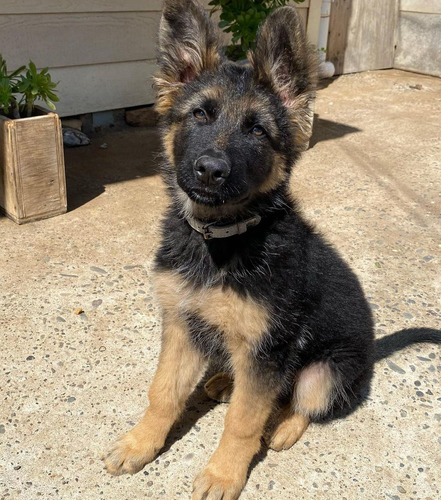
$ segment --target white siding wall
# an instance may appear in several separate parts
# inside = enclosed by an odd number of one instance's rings
[[[409,70],[437,76],[441,76],[441,0],[401,0],[397,34],[397,46],[395,56],[394,67],[401,69]]]
[[[152,103],[154,99],[151,77],[155,69],[156,38],[162,0],[0,0],[0,51],[11,69],[33,60],[39,68],[49,66],[54,80],[59,82],[59,101],[56,112],[63,116],[121,108]],[[309,2],[300,5],[302,17],[306,20]],[[209,0],[204,0],[206,6]]]

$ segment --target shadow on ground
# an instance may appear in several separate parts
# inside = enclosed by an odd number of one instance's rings
[[[65,159],[68,207],[68,211],[75,210],[103,193],[106,185],[154,175],[158,174],[160,143],[159,134],[157,128],[128,128],[119,131],[110,130],[92,137],[92,143],[86,147],[65,149]]]
[[[361,129],[344,124],[324,119],[319,118],[319,116],[315,114],[314,117],[313,129],[313,133],[310,142],[310,148],[312,148],[319,142],[337,139],[350,134],[361,132]]]

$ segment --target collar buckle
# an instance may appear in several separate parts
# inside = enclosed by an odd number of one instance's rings
[[[206,224],[201,227],[202,231],[201,231],[203,236],[205,240],[209,240],[214,238],[213,232],[212,232],[210,228],[210,224]]]

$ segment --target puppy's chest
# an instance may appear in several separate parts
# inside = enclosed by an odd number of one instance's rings
[[[178,275],[169,271],[163,271],[156,274],[155,280],[156,290],[161,303],[166,313],[177,314],[188,321],[193,330],[200,336],[215,336],[216,332],[222,334],[222,341],[227,344],[227,348],[235,349],[244,344],[249,346],[256,345],[269,328],[270,322],[270,314],[267,308],[247,295],[242,296],[230,288],[221,286],[196,288],[187,283]]]

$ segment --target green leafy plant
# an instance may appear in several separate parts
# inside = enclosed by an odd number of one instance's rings
[[[289,0],[212,0],[208,3],[212,7],[211,15],[220,10],[220,19],[219,26],[225,33],[231,33],[231,40],[232,44],[227,47],[226,52],[229,57],[236,60],[246,58],[247,51],[253,46],[256,36],[258,27],[261,23],[273,9],[289,4]],[[305,0],[295,0],[296,3],[301,3]]]
[[[28,67],[22,66],[11,73],[8,73],[6,62],[0,54],[0,111],[5,115],[12,118],[28,117],[32,116],[35,105],[35,101],[42,100],[50,109],[55,110],[54,102],[58,102],[60,98],[55,94],[58,83],[53,82],[47,68],[43,68],[39,73],[35,64],[30,60]]]
[[[25,65],[10,73],[8,72],[7,65],[1,54],[0,55],[0,109],[6,116],[10,115],[15,118],[19,118],[20,116],[16,99],[14,95],[17,91],[18,75],[25,69]]]

